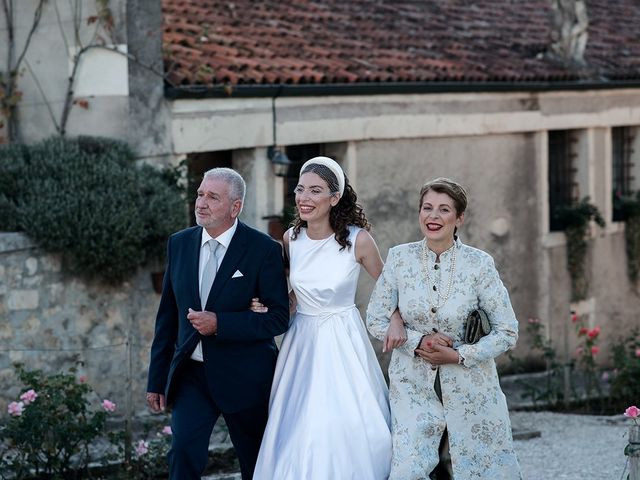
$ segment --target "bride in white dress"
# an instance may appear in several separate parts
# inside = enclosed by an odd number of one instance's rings
[[[375,279],[380,275],[383,264],[377,246],[368,232],[369,225],[352,189],[338,163],[326,157],[316,157],[303,164],[299,182],[295,190],[298,214],[295,225],[285,233],[283,241],[290,260],[290,282],[295,295],[296,311],[281,345],[270,398],[269,416],[254,474],[254,480],[383,480],[389,476],[391,456],[390,418],[387,386],[354,299],[361,265]],[[407,341],[401,317],[395,312],[382,348],[391,350]],[[257,312],[265,309],[258,301],[251,307]]]

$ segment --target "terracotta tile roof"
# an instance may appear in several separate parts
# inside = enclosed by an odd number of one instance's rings
[[[164,56],[168,82],[172,85],[229,85],[319,84],[390,82],[559,82],[586,79],[605,81],[640,79],[640,3],[636,0],[587,0],[589,34],[585,57],[588,68],[579,70],[566,67],[546,54],[550,44],[550,9],[548,0],[485,0],[479,3],[459,0],[162,0],[164,15]]]

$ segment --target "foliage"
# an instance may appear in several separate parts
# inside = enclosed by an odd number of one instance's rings
[[[20,197],[22,177],[24,170],[24,164],[23,160],[27,153],[27,147],[20,144],[10,144],[0,147],[0,230],[14,231],[19,229],[18,201]]]
[[[605,227],[605,222],[597,208],[589,202],[589,198],[585,197],[579,202],[569,205],[562,205],[555,209],[554,216],[565,228],[564,232],[567,240],[567,266],[571,279],[572,286],[571,301],[584,300],[587,296],[589,285],[586,273],[587,236],[589,228],[589,222],[593,220],[599,227]]]
[[[599,326],[589,329],[584,325],[584,319],[574,314],[572,318],[579,343],[576,352],[578,359],[578,363],[584,376],[585,401],[589,404],[602,399],[602,392],[598,368],[595,361],[595,357],[599,354],[600,349],[597,345],[599,335],[601,330]]]
[[[171,428],[166,426],[153,434],[151,425],[145,425],[143,435],[134,442],[134,450],[132,460],[127,464],[124,460],[124,444],[126,440],[121,432],[111,435],[111,442],[118,446],[118,454],[111,460],[122,466],[110,476],[110,480],[146,480],[166,478],[168,469],[167,460],[167,455],[171,445]]]
[[[139,266],[162,259],[167,236],[186,225],[185,208],[178,186],[169,184],[166,175],[149,166],[136,167],[134,154],[125,143],[105,138],[83,137],[67,139],[53,137],[28,147],[12,146],[0,146],[0,174],[4,195],[0,200],[0,230],[23,230],[46,251],[61,252],[66,270],[90,277],[96,276],[110,283],[122,281],[135,272]]]
[[[627,261],[627,271],[629,278],[632,283],[636,284],[640,275],[640,190],[633,195],[622,196],[620,195],[614,195],[614,209],[620,212],[622,218],[626,222],[625,233],[625,245]]]
[[[542,408],[554,410],[572,410],[577,409],[583,413],[611,414],[622,410],[640,397],[640,328],[635,329],[613,346],[613,372],[601,372],[595,360],[600,353],[598,342],[601,331],[600,327],[589,328],[585,326],[584,319],[572,312],[571,319],[578,343],[575,353],[576,360],[564,365],[557,361],[557,355],[554,345],[544,336],[544,327],[537,318],[528,319],[527,331],[533,339],[532,350],[546,360],[547,367],[544,384],[531,380],[516,380],[523,392],[522,398],[531,400],[533,408]],[[565,385],[563,375],[565,368],[570,368],[569,384]],[[610,389],[603,388],[608,383]]]
[[[19,363],[16,367],[19,379],[26,386],[26,390],[20,397],[20,401],[12,402],[8,407],[9,417],[0,430],[0,478],[12,478],[17,480],[36,477],[43,477],[55,479],[65,479],[86,478],[89,461],[89,444],[103,433],[107,412],[114,409],[115,405],[107,400],[103,401],[103,406],[92,410],[88,397],[92,390],[89,385],[76,380],[74,368],[70,369],[68,373],[62,373],[46,376],[40,370],[28,371]]]
[[[550,406],[556,406],[560,405],[564,398],[563,379],[563,366],[557,359],[556,353],[551,341],[545,335],[544,326],[538,318],[529,318],[526,328],[533,340],[532,345],[533,350],[541,353],[546,365],[545,382],[541,388],[534,382],[520,380],[517,382],[523,390],[522,398],[530,398],[535,409],[541,405]]]
[[[610,380],[611,384],[610,392],[611,400],[618,409],[622,409],[625,405],[640,399],[640,363],[640,329],[637,328],[632,330],[629,336],[618,341],[613,347],[613,362],[614,370]]]

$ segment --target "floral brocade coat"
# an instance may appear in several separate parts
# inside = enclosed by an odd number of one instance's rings
[[[429,250],[426,262],[422,257],[424,241],[405,244],[390,249],[383,271],[376,284],[367,311],[367,326],[372,335],[382,340],[388,327],[390,314],[398,307],[406,325],[408,341],[393,351],[389,368],[393,445],[392,471],[389,478],[395,480],[410,480],[427,479],[439,460],[438,448],[445,426],[448,430],[454,480],[480,479],[515,480],[523,478],[513,448],[511,428],[505,397],[500,387],[494,358],[515,346],[518,334],[518,324],[506,290],[490,256],[483,251],[467,246],[456,240],[453,247],[442,253],[437,268],[435,254]],[[434,391],[436,372],[426,360],[413,355],[422,335],[432,333],[434,329],[453,338],[455,347],[464,360],[464,365],[450,364],[440,366],[442,404]],[[462,344],[464,322],[468,314],[476,308],[485,309],[491,324],[491,332],[473,345]],[[439,301],[433,284],[445,296],[451,279],[450,296],[433,315],[429,309]],[[455,264],[452,279],[451,272],[455,248]],[[426,277],[424,268],[428,268],[430,281]]]

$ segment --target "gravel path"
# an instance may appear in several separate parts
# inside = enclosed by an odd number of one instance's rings
[[[622,416],[594,416],[540,412],[512,412],[510,413],[514,435],[526,431],[540,431],[540,437],[524,440],[515,440],[515,447],[525,480],[622,480],[627,458],[623,453],[626,445],[630,421]],[[628,474],[628,469],[623,478]]]
[[[535,412],[511,411],[510,414],[515,437],[527,436],[528,432],[539,432],[541,436],[524,440],[515,439],[515,447],[525,480],[623,480],[623,475],[626,465],[626,458],[623,452],[626,445],[630,421],[622,416],[599,416]],[[203,476],[203,480],[240,480],[240,474]],[[628,470],[624,475],[625,480]]]

